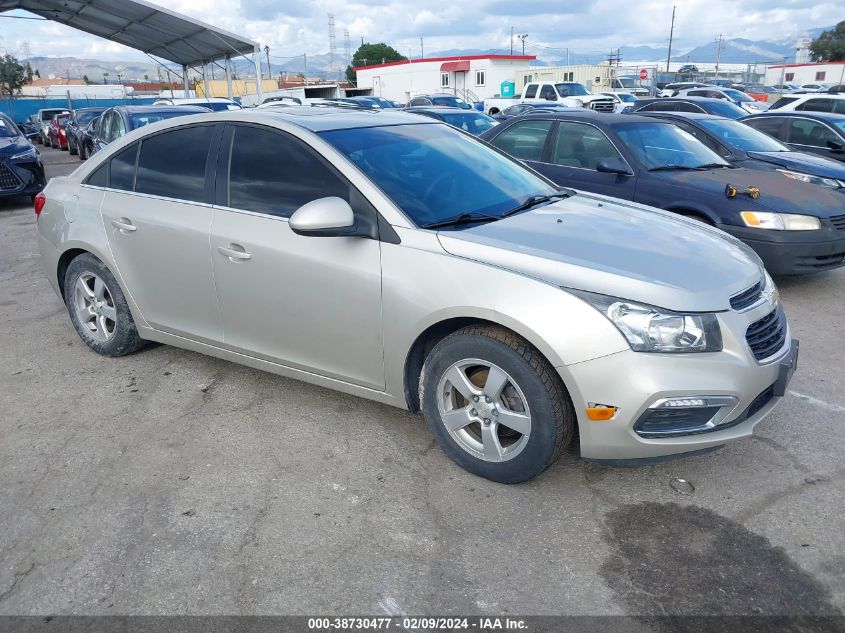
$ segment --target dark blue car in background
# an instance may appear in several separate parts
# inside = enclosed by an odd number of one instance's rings
[[[209,109],[201,106],[187,105],[170,106],[166,105],[151,105],[149,106],[119,106],[108,109],[101,115],[93,139],[90,154],[95,153],[113,141],[135,129],[166,119],[194,114],[208,113]]]
[[[823,186],[845,192],[845,164],[817,155],[796,151],[777,140],[741,122],[711,115],[680,112],[646,112],[641,115],[670,121],[697,138],[702,143],[735,166],[773,171],[791,179]]]
[[[33,197],[43,189],[46,183],[44,167],[39,152],[35,147],[17,127],[13,121],[4,114],[0,114],[0,196],[4,197],[15,196],[28,196]]]
[[[638,99],[627,112],[631,114],[645,112],[686,112],[715,115],[733,119],[739,119],[748,115],[748,112],[733,103],[720,99],[701,97],[680,97],[674,97],[647,99]]]
[[[801,274],[833,269],[845,265],[845,196],[825,188],[792,180],[774,172],[736,167],[672,123],[643,116],[586,113],[544,113],[516,117],[484,133],[481,138],[526,163],[559,185],[572,187],[668,210],[720,228],[743,241],[757,251],[771,274]],[[615,238],[624,240],[624,236],[608,236],[608,245]]]

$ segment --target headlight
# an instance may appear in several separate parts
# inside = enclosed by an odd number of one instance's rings
[[[743,211],[740,215],[746,226],[757,228],[773,230],[792,230],[796,231],[809,230],[816,230],[821,228],[821,223],[818,217],[797,214],[775,213],[767,212]]]
[[[626,339],[633,351],[668,353],[715,352],[722,350],[722,336],[716,315],[711,313],[688,314],[675,312],[610,296],[578,290],[567,289],[594,307],[613,323]]]
[[[25,151],[12,156],[9,160],[34,160],[39,156],[37,151],[34,147],[26,150]]]
[[[777,171],[788,178],[807,183],[820,185],[831,188],[838,188],[845,187],[845,182],[840,180],[812,175],[783,169],[778,169]]]

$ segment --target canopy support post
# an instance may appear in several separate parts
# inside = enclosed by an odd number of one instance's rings
[[[188,66],[184,65],[182,66],[183,74],[183,89],[184,93],[183,97],[186,98],[190,97],[189,92]]]
[[[256,74],[257,104],[261,104],[263,100],[263,90],[260,63],[261,48],[256,43],[253,54],[253,58]]]
[[[230,100],[233,99],[233,91],[232,78],[230,56],[227,55],[225,58],[225,74],[227,85],[228,97]]]

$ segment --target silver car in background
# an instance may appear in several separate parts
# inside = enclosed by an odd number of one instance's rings
[[[475,474],[508,484],[531,479],[551,464],[577,433],[582,457],[594,460],[650,459],[710,449],[744,436],[780,402],[795,366],[797,349],[773,283],[752,251],[726,234],[661,211],[606,197],[558,188],[517,161],[443,123],[408,113],[327,108],[280,108],[189,116],[151,125],[121,137],[67,178],[54,178],[36,202],[37,228],[44,269],[83,341],[97,353],[117,357],[139,349],[149,340],[186,348],[410,410],[421,410],[434,436],[451,459]]]

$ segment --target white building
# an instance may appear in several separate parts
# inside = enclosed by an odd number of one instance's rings
[[[765,85],[779,85],[782,77],[784,84],[792,84],[801,85],[821,83],[836,85],[845,83],[845,62],[831,62],[827,63],[784,64],[772,65],[766,68]]]
[[[373,95],[404,103],[417,95],[448,92],[459,96],[470,102],[501,95],[503,90],[503,84],[513,84],[517,70],[528,69],[535,56],[527,55],[480,55],[474,56],[431,58],[371,65],[356,68],[357,83],[358,89],[370,89]]]

